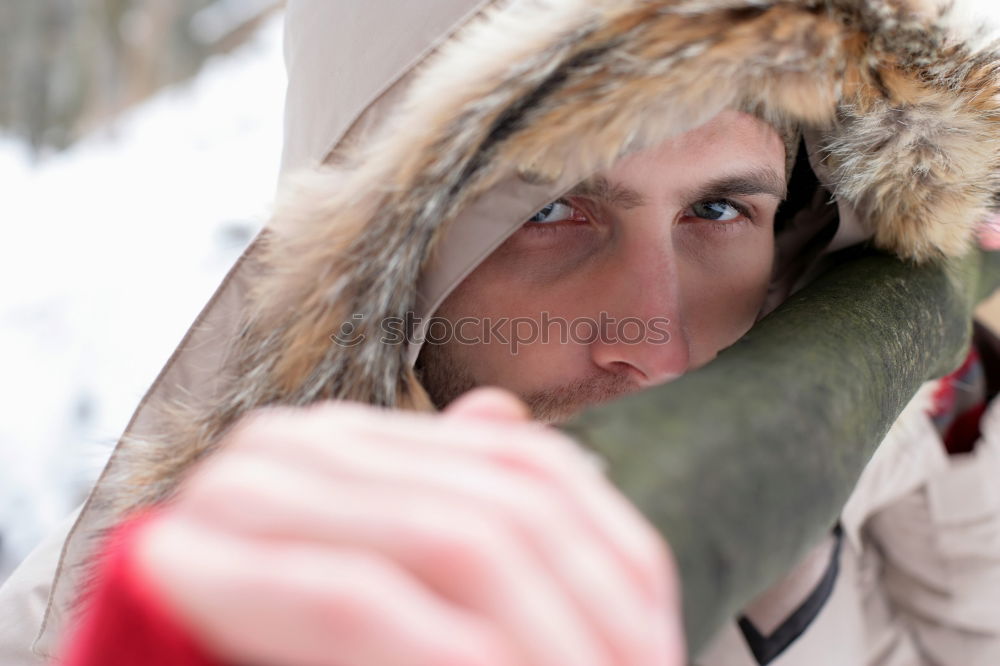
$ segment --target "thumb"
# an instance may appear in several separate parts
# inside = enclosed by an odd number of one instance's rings
[[[513,394],[505,390],[497,388],[476,388],[461,396],[446,407],[444,415],[450,418],[466,418],[515,422],[529,422],[532,417],[530,410],[526,404]]]

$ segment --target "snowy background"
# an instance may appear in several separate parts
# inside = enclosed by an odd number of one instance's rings
[[[39,157],[8,136],[0,135],[0,180],[5,210],[0,258],[0,546],[0,582],[55,524],[83,500],[137,403],[219,281],[265,219],[274,193],[280,156],[284,80],[280,16],[268,20],[259,32],[238,50],[210,61],[196,78],[163,91],[62,153]]]

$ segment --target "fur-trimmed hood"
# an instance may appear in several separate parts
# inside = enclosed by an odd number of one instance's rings
[[[779,127],[800,128],[808,138],[815,173],[874,244],[920,262],[963,252],[1000,188],[1000,49],[972,4],[940,0],[450,0],[386,3],[291,0],[288,9],[289,92],[284,184],[273,220],[232,271],[146,395],[68,542],[62,568],[85,560],[91,536],[128,508],[166,498],[186,468],[207,453],[232,421],[257,406],[343,398],[406,408],[430,407],[412,367],[416,347],[384,344],[368,328],[388,318],[430,315],[451,289],[528,217],[583,178],[627,153],[696,127],[728,107],[751,111]],[[330,339],[347,322],[366,338],[354,347],[337,346]],[[56,608],[72,594],[62,581],[55,592]]]

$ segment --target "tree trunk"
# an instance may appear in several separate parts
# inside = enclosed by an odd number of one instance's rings
[[[1000,284],[1000,256],[975,252],[963,260],[917,267],[887,256],[868,254],[841,263],[757,324],[747,336],[708,365],[673,382],[590,410],[567,425],[566,430],[607,459],[609,476],[664,535],[678,559],[683,586],[686,630],[692,655],[748,602],[793,566],[833,525],[867,461],[907,402],[924,381],[947,374],[957,366],[969,346],[973,306]]]
[[[184,80],[195,74],[209,57],[230,50],[253,34],[253,28],[283,5],[282,0],[3,0],[0,4],[0,129],[25,139],[36,151],[45,148],[61,149],[130,106],[145,99],[163,87]]]

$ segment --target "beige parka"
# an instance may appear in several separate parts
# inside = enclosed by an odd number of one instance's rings
[[[449,0],[390,2],[289,0],[285,52],[289,75],[283,171],[288,177],[275,218],[232,268],[145,396],[83,510],[37,549],[0,590],[0,664],[36,665],[55,653],[99,532],[132,507],[165,498],[187,466],[211,448],[220,429],[253,406],[275,401],[297,404],[338,397],[404,407],[426,407],[426,399],[412,368],[418,348],[385,349],[368,343],[346,353],[328,343],[348,312],[365,312],[371,321],[412,311],[425,318],[470,271],[536,210],[618,156],[697,126],[728,106],[753,111],[777,126],[803,130],[815,175],[836,198],[806,197],[815,204],[790,215],[792,233],[777,239],[781,255],[770,305],[785,296],[812,260],[795,262],[840,220],[827,250],[865,238],[909,258],[924,259],[965,250],[974,224],[992,204],[1000,167],[1000,56],[982,30],[984,16],[932,0]],[[843,513],[840,528],[726,628],[696,661],[703,666],[757,664],[1000,664],[1000,413],[995,404],[984,419],[984,440],[971,455],[949,460],[919,399],[906,410],[872,459]]]

